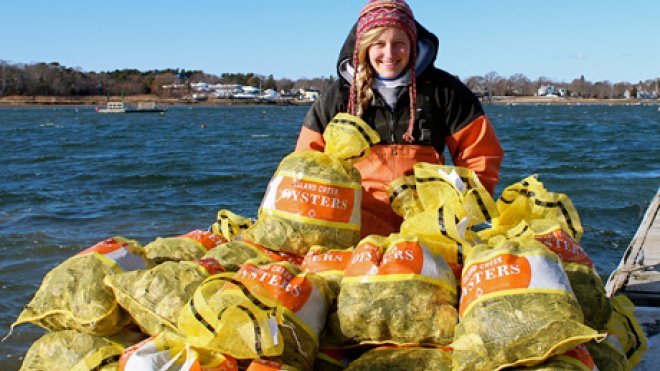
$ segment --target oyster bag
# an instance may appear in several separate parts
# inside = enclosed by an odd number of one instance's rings
[[[246,233],[248,238],[269,249],[304,256],[312,245],[321,245],[332,248],[347,248],[356,244],[360,237],[362,188],[360,174],[352,163],[368,155],[370,146],[379,141],[378,134],[363,121],[357,117],[342,113],[333,118],[323,134],[326,143],[325,152],[308,151],[291,153],[281,161],[267,188],[258,213],[258,219]]]
[[[455,370],[467,370],[484,369],[495,370],[519,365],[534,366],[553,356],[564,353],[588,341],[605,337],[583,323],[583,316],[566,275],[557,256],[540,243],[530,238],[518,241],[503,238],[498,241],[490,240],[488,245],[479,245],[474,248],[464,265],[461,283],[462,294],[459,305],[460,319],[455,332],[453,362]]]

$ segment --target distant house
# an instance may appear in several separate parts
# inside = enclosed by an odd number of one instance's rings
[[[211,90],[210,85],[204,82],[201,82],[201,81],[197,83],[191,83],[190,85],[193,90],[199,92],[207,92]]]
[[[235,94],[242,92],[241,85],[237,84],[215,84],[210,86],[214,91],[213,96],[217,98],[231,98]]]
[[[251,99],[258,98],[261,93],[261,89],[256,87],[250,86],[241,86],[241,91],[232,95],[233,98],[244,99]]]
[[[312,89],[306,90],[308,89],[299,89],[299,96],[304,100],[312,101],[316,101],[319,97],[320,95],[319,91]]]
[[[268,89],[264,91],[260,98],[268,100],[276,100],[281,98],[281,95],[276,91],[272,89]]]
[[[555,86],[549,85],[541,85],[537,91],[537,95],[540,96],[556,97],[560,96],[563,97],[567,95],[567,90],[564,88],[556,88]]]
[[[650,92],[642,90],[638,90],[637,93],[637,99],[658,99],[658,93],[654,91],[655,92]]]
[[[259,88],[250,86],[245,86],[238,84],[213,84],[215,85],[210,85],[210,89],[214,90],[213,96],[217,98],[244,98],[246,99],[257,98],[261,91]]]

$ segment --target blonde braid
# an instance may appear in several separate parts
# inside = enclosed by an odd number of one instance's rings
[[[365,32],[358,45],[357,56],[358,63],[355,69],[356,77],[354,81],[356,85],[356,115],[361,117],[369,106],[373,98],[374,94],[372,88],[372,84],[374,80],[375,72],[369,61],[368,54],[368,49],[380,36],[386,30],[383,28],[378,28]]]

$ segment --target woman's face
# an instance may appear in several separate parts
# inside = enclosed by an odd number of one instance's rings
[[[375,71],[380,77],[387,78],[394,78],[400,75],[407,67],[410,59],[411,44],[407,35],[403,30],[393,27],[387,27],[383,33],[369,46],[368,51],[369,62]]]

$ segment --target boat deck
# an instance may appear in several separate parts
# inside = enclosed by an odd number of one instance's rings
[[[619,293],[626,294],[636,306],[635,314],[640,324],[643,328],[648,338],[648,347],[645,358],[634,370],[657,370],[660,364],[660,219],[658,212],[660,205],[660,188],[649,206],[637,231],[626,251],[618,267],[609,278],[606,287],[609,296]]]
[[[619,266],[608,281],[608,292],[621,292],[625,294],[638,306],[660,306],[660,220],[658,213],[660,202],[660,189],[648,208],[644,217]]]

